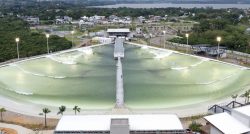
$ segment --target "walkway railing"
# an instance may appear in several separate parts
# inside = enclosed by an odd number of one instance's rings
[[[240,107],[248,105],[250,105],[250,103],[243,104],[236,101],[231,101],[230,103],[221,105],[216,104],[208,108],[208,111],[215,113],[219,113],[226,112],[231,113],[231,110],[234,108]]]

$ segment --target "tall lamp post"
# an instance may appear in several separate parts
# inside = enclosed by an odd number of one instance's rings
[[[150,32],[149,37],[149,41],[148,45],[150,46],[151,44],[150,40],[151,41],[152,34]]]
[[[163,41],[164,45],[163,47],[165,48],[165,44],[166,38],[165,40],[166,36],[165,38],[166,31],[163,31],[164,37],[164,43]]]
[[[186,54],[188,51],[189,39],[189,34],[187,33],[186,32],[185,36],[187,40],[186,45],[187,45],[186,48]]]
[[[47,44],[47,52],[49,55],[49,39],[50,35],[48,34],[46,34]]]
[[[16,38],[15,41],[16,41],[17,51],[18,61],[19,59],[19,43],[20,39],[18,38]]]
[[[216,40],[217,40],[218,44],[217,51],[217,59],[219,59],[220,49],[220,43],[222,39],[222,38],[218,36]]]
[[[248,45],[247,43],[245,52],[246,54],[246,65],[248,62],[248,57],[247,55],[248,53],[247,54],[248,50],[249,43]]]
[[[72,47],[74,43],[73,44],[74,35],[75,31],[73,31],[75,30],[71,31],[72,37]]]

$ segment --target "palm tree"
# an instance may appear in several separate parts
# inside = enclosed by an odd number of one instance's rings
[[[234,94],[236,95],[231,95],[232,99],[234,99],[235,102],[238,96],[238,94]]]
[[[66,111],[66,107],[62,105],[63,106],[59,107],[59,112],[56,114],[60,115],[58,114],[64,115],[62,114]]]
[[[79,113],[81,109],[80,107],[76,106],[75,105],[73,109],[75,112],[75,116],[77,112]]]
[[[249,102],[250,94],[250,90],[246,91],[245,92],[245,93],[240,96],[243,97],[245,98],[245,103],[248,103]]]
[[[0,110],[1,116],[1,121],[3,121],[3,113],[7,111],[6,110],[5,108],[1,108]]]
[[[46,115],[51,112],[48,108],[43,108],[43,112],[45,116],[45,127],[47,127],[47,116]]]

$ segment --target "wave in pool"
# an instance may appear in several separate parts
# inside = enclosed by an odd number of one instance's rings
[[[80,48],[82,49],[78,49],[78,51],[82,52],[87,55],[89,55],[93,54],[93,52],[92,48]]]
[[[170,69],[175,70],[185,70],[189,68],[190,67],[173,67]]]
[[[156,56],[153,58],[158,59],[160,59],[165,58],[169,56],[174,52],[170,51],[166,51],[162,52],[164,51],[154,50],[149,50],[149,53],[153,54]]]
[[[17,68],[20,70],[24,73],[36,76],[43,77],[47,77],[51,78],[60,79],[66,78],[66,76],[53,76],[47,75],[36,73],[35,73],[28,71],[17,65],[13,66]]]
[[[212,84],[223,81],[232,77],[238,73],[239,72],[235,72],[223,78],[221,78],[217,80],[212,81],[203,83],[198,83],[196,84],[204,85],[208,85]]]
[[[21,95],[26,95],[29,96],[34,94],[31,92],[24,91],[20,89],[16,90],[18,89],[13,89],[5,87],[4,89],[14,92]]]
[[[184,67],[171,67],[172,70],[184,70],[194,67],[196,67],[201,64],[207,61],[208,61],[210,60],[205,58],[200,61],[194,64]]]

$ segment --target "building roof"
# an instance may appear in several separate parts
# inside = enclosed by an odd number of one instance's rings
[[[248,106],[238,107],[240,108],[235,108],[234,110],[243,114],[247,116],[250,116],[250,105],[246,105]]]
[[[128,29],[108,29],[107,32],[110,33],[120,33],[124,32],[125,33],[129,33],[131,31]]]
[[[227,113],[219,113],[221,114],[217,114],[209,116],[204,117],[205,119],[218,129],[223,133],[228,134],[236,134],[245,133],[250,131],[250,129],[246,126],[233,117]]]
[[[162,115],[157,114],[153,115],[91,115],[67,116],[63,116],[60,120],[57,126],[55,131],[110,131],[111,119],[128,119],[129,123],[130,130],[146,130],[144,131],[153,130],[183,130],[182,124],[181,123],[179,119],[176,115],[166,114]]]

